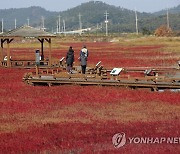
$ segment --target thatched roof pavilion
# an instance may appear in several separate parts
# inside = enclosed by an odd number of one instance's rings
[[[49,64],[50,66],[52,61],[51,54],[52,50],[51,49],[51,38],[56,37],[56,35],[52,34],[42,30],[35,28],[34,28],[30,26],[23,26],[19,28],[18,28],[2,34],[0,36],[1,42],[1,46],[0,50],[1,61],[3,61],[3,45],[6,41],[7,45],[7,67],[11,67],[10,58],[10,43],[16,38],[35,38],[39,40],[41,44],[41,59],[43,62],[44,58],[44,43],[46,40],[49,44]]]

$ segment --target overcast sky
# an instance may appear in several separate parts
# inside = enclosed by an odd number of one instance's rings
[[[27,7],[34,6],[40,6],[50,11],[63,11],[68,9],[79,5],[82,3],[88,2],[91,0],[1,0],[0,9],[17,8]],[[145,12],[155,12],[164,9],[166,9],[168,5],[168,7],[172,7],[176,6],[180,4],[180,0],[101,0],[106,3],[117,6],[121,6],[121,7],[133,10],[134,10],[135,7],[138,11]]]

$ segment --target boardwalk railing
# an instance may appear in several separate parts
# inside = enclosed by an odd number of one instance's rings
[[[35,67],[36,62],[34,61],[36,60],[11,60],[10,63],[10,67],[15,68],[28,68]],[[40,66],[42,66],[46,67],[47,66],[48,68],[49,64],[49,60],[43,60],[45,61],[40,61]],[[7,67],[7,61],[0,61],[0,66],[5,67]],[[59,66],[59,63],[58,62],[54,62],[52,66]]]

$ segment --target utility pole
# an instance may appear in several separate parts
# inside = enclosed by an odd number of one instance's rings
[[[2,17],[2,34],[3,32],[4,26],[4,22]]]
[[[58,23],[58,19],[56,25],[56,29],[57,35],[59,30]]]
[[[136,26],[136,33],[138,36],[138,20],[136,8],[135,9],[135,14]]]
[[[58,31],[60,34],[61,28],[60,20],[61,16],[59,14],[58,19]]]
[[[15,30],[17,27],[17,21],[15,17]]]
[[[96,29],[96,35],[98,35],[99,26],[97,22]]]
[[[107,18],[109,14],[108,12],[107,14],[107,10],[104,14],[104,15],[106,19],[105,18],[106,30],[106,36],[108,36],[108,18]]]
[[[29,26],[29,22],[30,20],[31,19],[27,18],[27,23],[28,21],[27,25]]]
[[[78,17],[79,15],[79,28],[81,31],[82,27],[82,24],[81,19],[82,15],[79,13]]]
[[[54,30],[52,26],[52,33],[54,33]]]
[[[82,24],[81,19],[82,15],[79,13],[78,17],[79,15],[79,29],[82,30]],[[81,31],[80,34],[81,36]]]
[[[169,28],[170,27],[169,22],[169,15],[168,6],[167,9],[167,28]]]
[[[44,17],[42,15],[42,30],[44,31],[45,30],[44,23]]]
[[[63,20],[63,28],[64,34],[66,31],[66,29],[65,20]]]

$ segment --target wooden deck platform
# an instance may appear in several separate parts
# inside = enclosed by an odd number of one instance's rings
[[[24,75],[23,81],[28,84],[33,85],[46,85],[50,86],[57,85],[92,85],[111,86],[128,87],[136,89],[137,88],[149,88],[155,91],[159,89],[180,89],[180,71],[179,67],[158,67],[154,68],[148,67],[137,67],[115,68],[111,69],[109,68],[107,69],[102,66],[100,61],[95,65],[96,66],[91,68],[87,68],[86,74],[81,74],[81,70],[80,66],[74,66],[73,69],[73,74],[69,74],[65,72],[66,68],[64,64],[62,64],[63,60],[61,61],[60,62],[60,69],[50,69],[52,70],[46,69],[41,69],[37,74],[37,70],[36,72],[29,73]],[[131,76],[132,72],[141,74],[141,76],[137,77]],[[122,75],[123,73],[127,75]],[[114,75],[114,71],[116,72]]]
[[[89,74],[85,75],[81,74],[68,74],[65,72],[61,73],[52,75],[40,75],[36,76],[31,74],[24,76],[23,81],[28,84],[33,85],[46,85],[50,86],[57,85],[93,85],[110,86],[114,86],[135,88],[149,88],[153,90],[164,89],[180,89],[180,77],[173,78],[173,77],[170,78],[162,76],[144,77],[138,77],[122,78],[119,76],[115,78],[110,78],[104,79],[100,76],[93,75]]]

